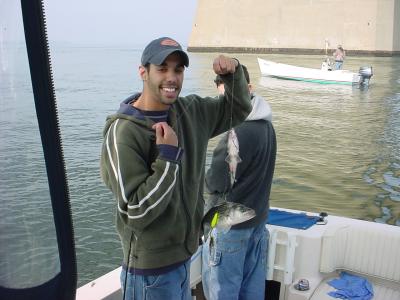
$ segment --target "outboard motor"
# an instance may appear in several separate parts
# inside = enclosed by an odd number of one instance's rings
[[[372,76],[373,75],[372,68],[371,66],[367,67],[368,66],[362,66],[364,67],[360,67],[359,72],[360,76],[360,80],[359,84],[362,86],[368,86],[369,84],[370,79]]]

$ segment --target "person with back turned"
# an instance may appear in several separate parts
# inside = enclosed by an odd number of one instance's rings
[[[272,123],[272,115],[270,106],[264,99],[254,93],[246,67],[242,65],[251,95],[252,110],[244,122],[233,129],[235,134],[224,134],[214,150],[210,167],[206,174],[206,186],[210,196],[207,202],[214,203],[219,201],[214,198],[224,198],[228,201],[238,203],[255,210],[256,214],[255,218],[234,226],[228,231],[219,229],[216,225],[210,232],[202,249],[202,280],[204,295],[208,300],[241,299],[256,300],[265,298],[266,258],[267,254],[268,232],[265,225],[269,209],[269,199],[275,165],[277,147],[275,132]],[[240,158],[233,183],[230,179],[230,173],[227,158],[232,144],[236,147]],[[215,80],[219,93],[224,92],[225,85],[219,76]],[[237,140],[233,143],[229,139],[236,135]]]
[[[228,130],[233,122],[234,126],[244,121],[251,109],[250,98],[242,68],[238,60],[221,55],[214,59],[213,69],[216,74],[220,75],[226,86],[227,92],[217,100],[212,97],[201,97],[197,95],[179,96],[183,82],[185,68],[189,66],[189,57],[173,38],[163,37],[150,42],[143,51],[139,68],[139,75],[143,83],[142,91],[131,96],[122,102],[118,111],[107,118],[104,133],[104,139],[101,156],[101,174],[104,181],[116,197],[117,205],[116,225],[123,247],[123,268],[121,274],[121,282],[125,299],[191,299],[189,270],[191,256],[197,249],[201,234],[201,220],[203,216],[203,195],[204,169],[207,145],[209,139]]]

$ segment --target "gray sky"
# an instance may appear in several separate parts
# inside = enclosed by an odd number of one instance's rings
[[[197,0],[91,0],[44,0],[45,6],[48,37],[50,41],[75,43],[80,44],[99,44],[103,45],[114,44],[142,45],[158,37],[169,36],[174,38],[183,45],[187,45],[191,30],[197,6]]]

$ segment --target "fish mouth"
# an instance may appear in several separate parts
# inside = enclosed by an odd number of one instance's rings
[[[242,223],[251,219],[255,217],[255,215],[256,215],[254,211],[248,211],[247,212],[243,212],[242,211],[241,216],[238,216],[235,223],[236,224]]]

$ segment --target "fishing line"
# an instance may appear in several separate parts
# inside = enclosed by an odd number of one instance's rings
[[[130,243],[128,253],[127,261],[127,265],[125,273],[124,285],[123,296],[123,300],[125,300],[126,296],[126,290],[127,278],[129,266],[129,262],[130,258],[131,246],[133,233],[132,231],[130,239]]]
[[[212,234],[218,223],[219,217],[219,216],[218,212],[216,212],[213,217],[211,223],[210,230],[207,237],[206,242],[208,241],[209,245],[209,253],[208,258],[210,262],[210,260],[212,253],[212,248],[216,246],[216,242],[215,244],[213,239]],[[229,128],[230,128],[227,133],[227,145],[228,147],[229,137],[230,134],[233,129],[233,116],[234,90],[235,84],[234,86],[235,78],[234,73],[232,73],[232,82],[230,108],[230,113]],[[228,189],[228,181],[230,177],[230,173],[229,164],[228,165],[227,172],[227,176],[225,176],[225,187],[223,192],[222,197],[226,202],[227,200],[227,196],[228,192],[232,189],[231,185]],[[209,268],[209,274],[208,272],[209,281],[210,283],[212,278],[211,275],[212,268]],[[234,146],[238,148],[238,145]]]
[[[129,245],[128,255],[127,260],[127,264],[125,272],[124,288],[123,295],[123,300],[125,300],[126,294],[127,278],[129,267],[130,257],[132,245],[133,236],[135,238],[135,242],[133,254],[133,291],[137,290],[136,289],[135,285],[136,279],[136,262],[137,254],[136,256],[137,247],[137,243],[138,237],[134,234],[133,230],[131,233]],[[135,298],[134,296],[133,299]]]
[[[234,90],[234,81],[235,83],[234,72],[232,75],[232,84],[230,110],[230,119],[229,128],[227,135],[227,149],[228,151],[229,139],[231,134],[233,135],[234,130],[233,127],[233,110]],[[226,177],[225,175],[225,187],[223,197],[226,201],[227,200],[226,198],[228,193],[232,188],[232,183],[228,188],[228,178],[229,180],[231,174],[229,166],[229,162],[228,164],[228,170],[227,168],[228,173]],[[234,140],[232,138],[234,146],[238,149],[238,145],[236,145]]]
[[[230,130],[229,130],[230,132],[233,128],[232,123],[233,125],[233,107],[234,91],[234,81],[235,83],[234,73],[232,73],[232,84],[231,99],[231,103],[230,120],[230,124],[229,126]]]

